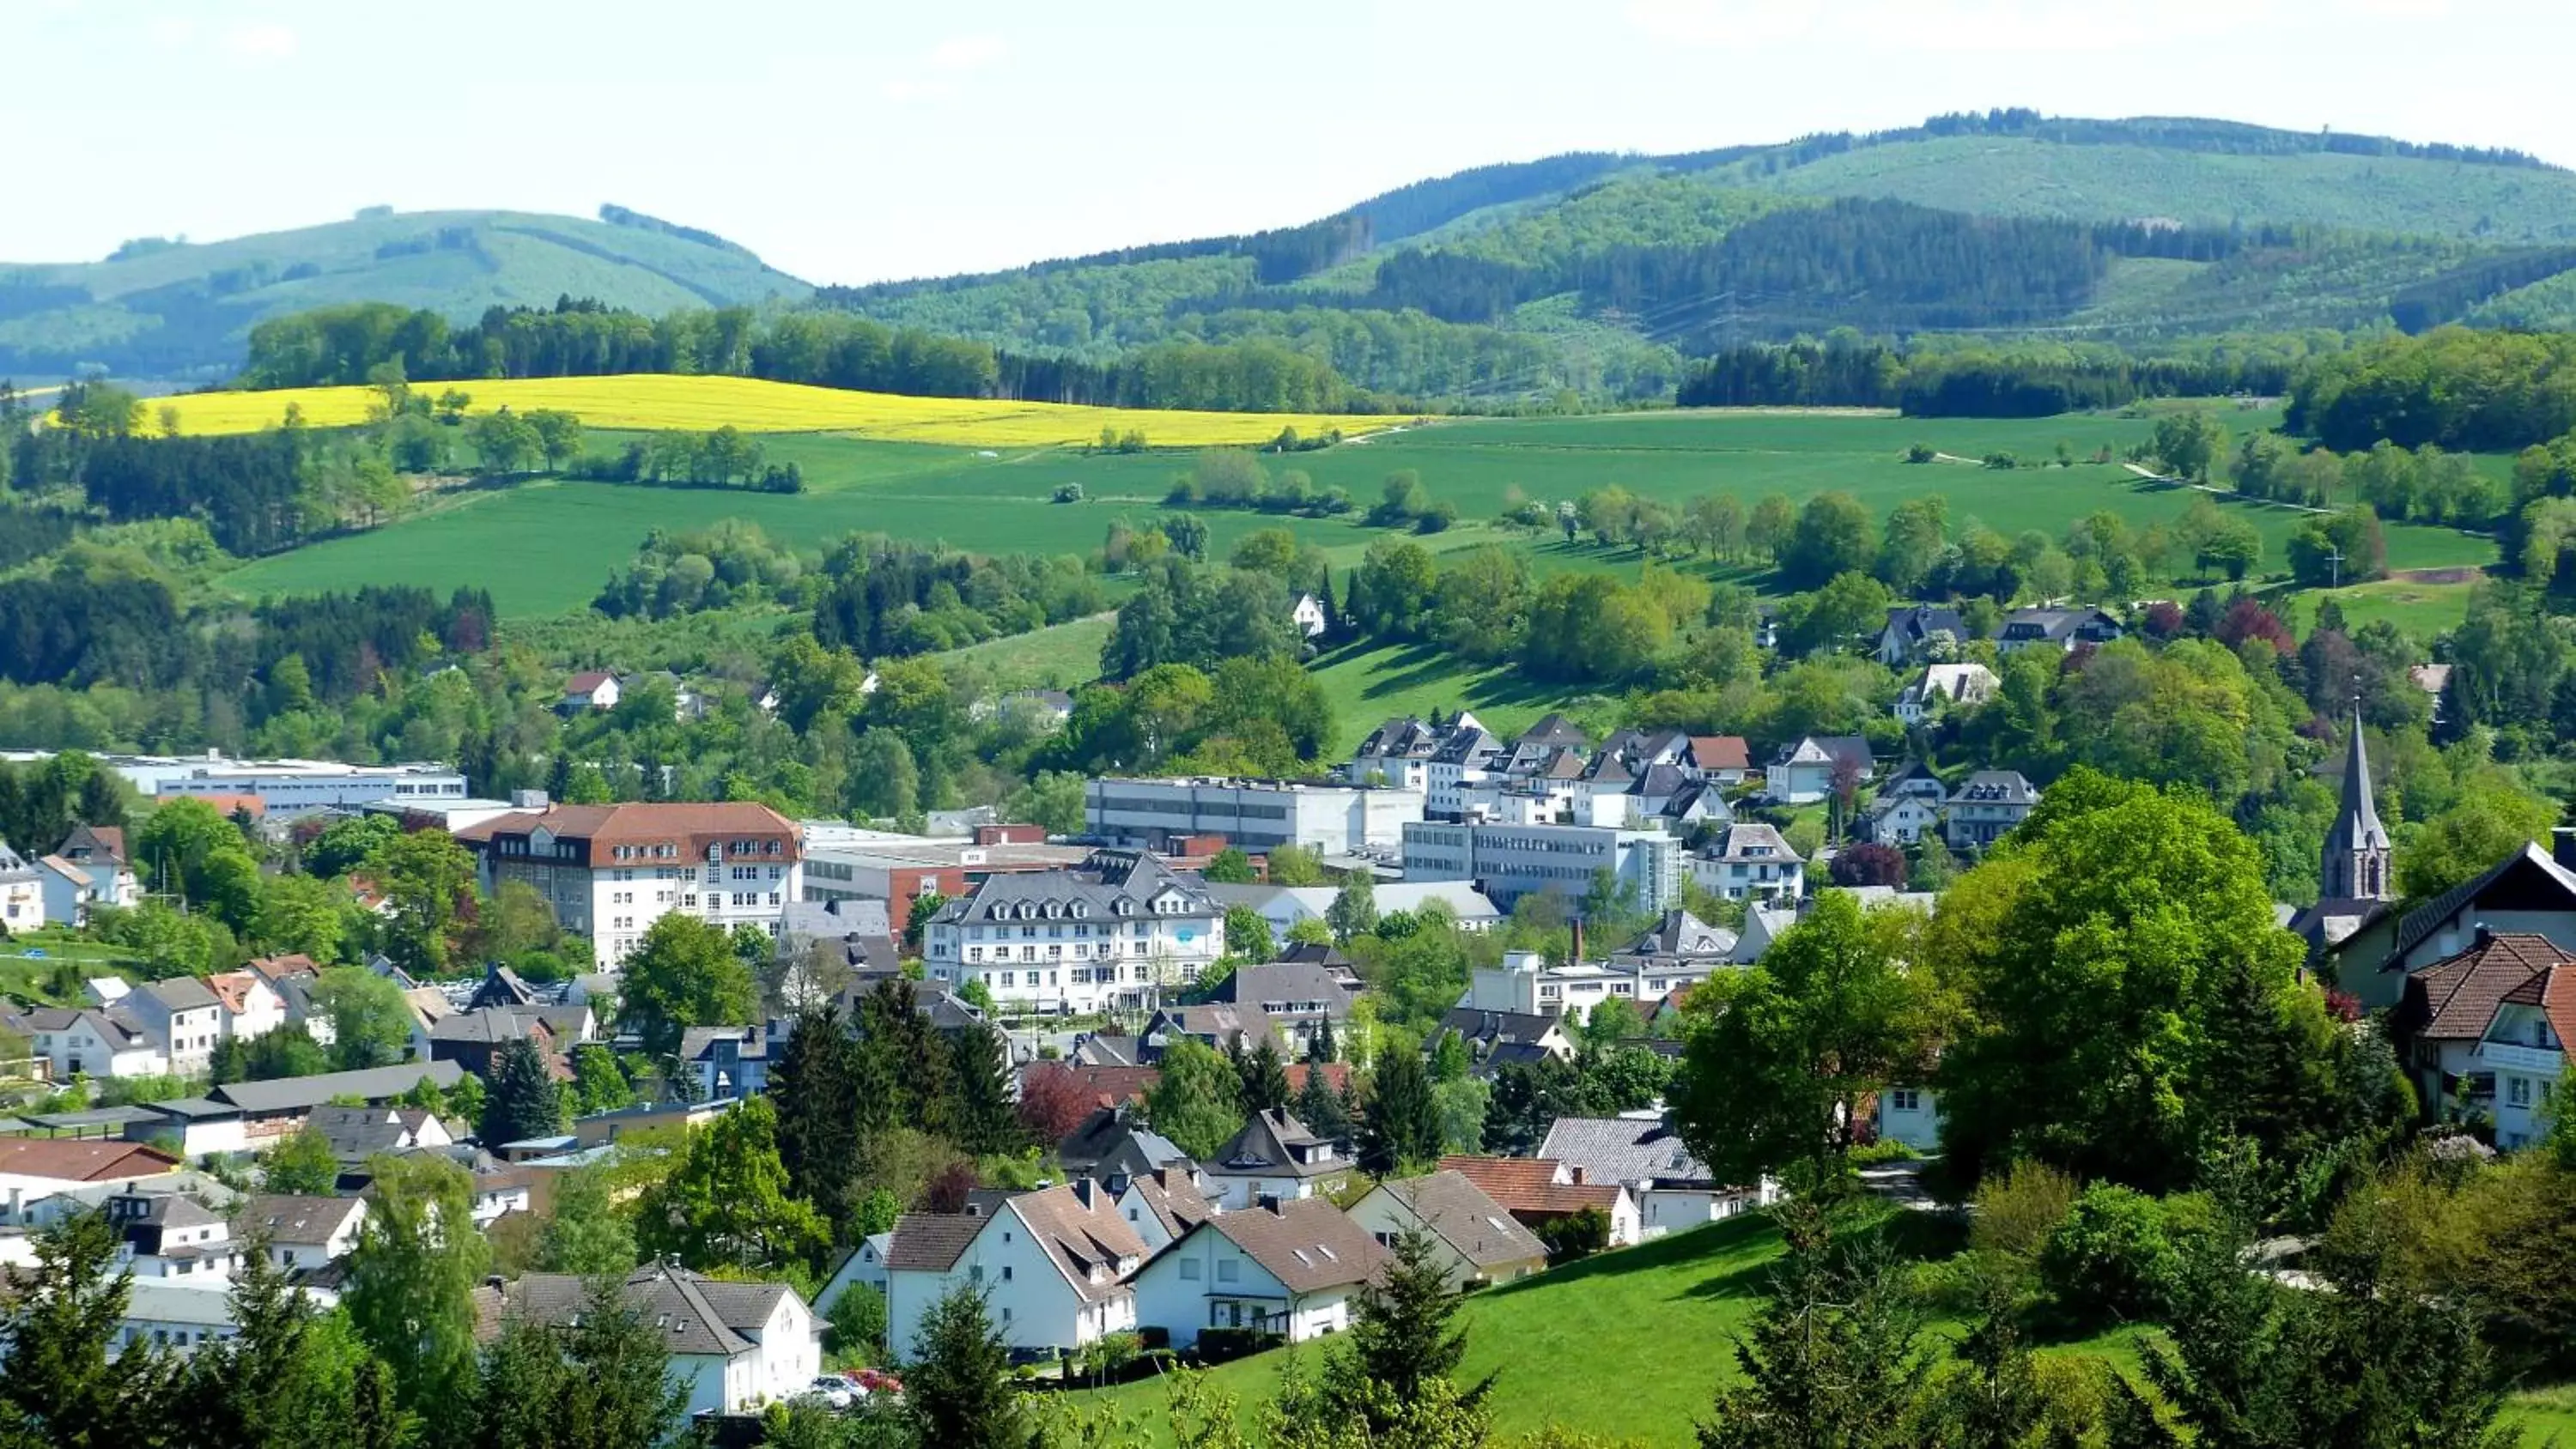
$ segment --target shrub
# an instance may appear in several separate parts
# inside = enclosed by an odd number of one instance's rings
[[[1867,1166],[1915,1160],[1919,1155],[1916,1150],[1907,1144],[1894,1138],[1881,1138],[1851,1149],[1847,1156],[1847,1161],[1853,1166]]]
[[[826,1348],[833,1354],[863,1363],[879,1362],[884,1356],[884,1342],[888,1326],[887,1306],[884,1296],[869,1284],[854,1282],[836,1299],[826,1319]]]
[[[1998,470],[2010,470],[2019,466],[2017,456],[2008,451],[1995,451],[1984,456],[1983,464],[1986,468]]]
[[[1052,501],[1059,504],[1079,503],[1086,497],[1083,485],[1077,482],[1068,482],[1059,485],[1053,492]]]
[[[1575,1261],[1604,1250],[1609,1246],[1611,1224],[1608,1215],[1599,1207],[1585,1207],[1572,1214],[1539,1225],[1533,1232],[1547,1248],[1551,1264]]]
[[[2156,1318],[2167,1309],[2182,1263],[2182,1244],[2213,1229],[2214,1216],[2205,1198],[2186,1194],[2162,1201],[2124,1187],[2099,1183],[2085,1190],[2042,1248],[2039,1264],[2042,1286],[2070,1321],[2080,1324]]]
[[[1938,455],[1936,450],[1928,444],[1916,443],[1907,448],[1904,461],[1910,464],[1928,464],[1936,461]]]
[[[1211,1327],[1201,1331],[1196,1344],[1196,1354],[1202,1363],[1210,1366],[1231,1361],[1281,1345],[1285,1340],[1283,1334],[1248,1328]]]
[[[2071,1176],[2051,1166],[2035,1162],[2021,1162],[1999,1177],[1988,1177],[1976,1194],[1971,1239],[1974,1248],[2034,1264],[2052,1235],[2067,1216],[2077,1197],[2077,1185]]]

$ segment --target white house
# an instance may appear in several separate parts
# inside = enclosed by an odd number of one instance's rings
[[[1917,659],[1954,651],[1975,636],[1957,609],[1945,605],[1916,604],[1891,607],[1887,612],[1887,623],[1879,634],[1873,653],[1882,664],[1895,668]]]
[[[818,1291],[814,1304],[815,1312],[828,1319],[842,1295],[854,1286],[864,1286],[883,1296],[888,1288],[887,1261],[893,1235],[890,1230],[865,1236],[858,1246],[844,1259],[831,1278]]]
[[[1866,740],[1859,736],[1808,736],[1783,747],[1777,759],[1765,769],[1766,793],[1779,802],[1793,805],[1817,803],[1834,795],[1839,776],[1847,774],[1854,785],[1868,782],[1872,771],[1872,756]]]
[[[1900,694],[1891,711],[1897,719],[1913,726],[1950,708],[1975,706],[1991,698],[2001,682],[1989,668],[1977,663],[1930,664]]]
[[[1186,1166],[1173,1166],[1131,1176],[1111,1176],[1104,1185],[1114,1196],[1114,1210],[1135,1231],[1149,1253],[1158,1251],[1218,1210],[1197,1185],[1194,1175]]]
[[[1616,956],[1607,961],[1580,961],[1551,966],[1539,952],[1507,951],[1499,967],[1475,969],[1456,1009],[1463,1011],[1560,1018],[1575,1024],[1587,1021],[1593,1008],[1611,999],[1628,1000],[1644,1019],[1652,1017],[1656,1004],[1671,992],[1696,984],[1729,967],[1723,952],[1687,958]]]
[[[109,1344],[111,1357],[136,1344],[147,1343],[156,1351],[184,1352],[237,1334],[229,1292],[153,1279],[138,1278],[130,1285],[125,1313],[118,1321]]]
[[[929,979],[958,990],[977,981],[1005,1004],[1082,1013],[1148,1004],[1162,989],[1191,981],[1224,953],[1223,911],[1195,877],[1181,876],[1142,850],[1100,849],[1078,869],[989,876],[964,897],[943,905],[924,928],[924,959]]]
[[[1553,1123],[1536,1156],[1563,1163],[1588,1183],[1624,1183],[1639,1200],[1642,1237],[1649,1238],[1727,1218],[1770,1202],[1777,1192],[1769,1182],[1751,1188],[1721,1183],[1661,1119],[1644,1116],[1607,1118],[1562,1117]]]
[[[127,1191],[106,1198],[104,1205],[108,1220],[120,1236],[118,1263],[137,1278],[220,1291],[229,1286],[240,1252],[225,1217],[184,1195]]]
[[[986,1295],[986,1312],[993,1327],[1014,1351],[1031,1355],[1081,1347],[1105,1336],[1137,1327],[1136,1299],[1126,1281],[1145,1259],[1146,1245],[1114,1208],[1104,1186],[1082,1178],[1073,1183],[1000,1197],[984,1211],[955,1214],[908,1213],[899,1218],[887,1253],[888,1344],[906,1362],[917,1352],[919,1329],[941,1296],[962,1284],[979,1286]]]
[[[232,1225],[235,1238],[241,1242],[262,1241],[268,1261],[287,1270],[316,1268],[343,1258],[354,1249],[366,1216],[366,1199],[356,1197],[260,1194],[246,1197],[233,1209]]]
[[[1919,1085],[1892,1087],[1878,1094],[1875,1117],[1877,1134],[1881,1139],[1897,1141],[1920,1152],[1933,1152],[1939,1149],[1941,1115],[1933,1091]]]
[[[1952,848],[1960,850],[1983,850],[2019,826],[2037,806],[2040,791],[2016,770],[1982,770],[1974,773],[1950,796],[1944,808],[1944,829]]]
[[[2476,1050],[2481,1065],[2494,1076],[2494,1115],[2497,1146],[2509,1150],[2527,1147],[2546,1139],[2559,1106],[2558,1094],[2564,1083],[2565,1047],[2570,1035],[2576,1033],[2576,966],[2562,963],[2544,967],[2502,998]]]
[[[0,1137],[0,1221],[22,1223],[33,1205],[68,1192],[79,1192],[98,1184],[127,1184],[173,1172],[180,1166],[176,1157],[143,1144],[101,1139],[53,1139]]]
[[[1941,820],[1941,811],[1938,801],[1928,801],[1918,795],[1883,792],[1863,809],[1856,824],[1857,833],[1866,840],[1883,845],[1898,846],[1915,844],[1928,832],[1937,831]]]
[[[638,1269],[627,1278],[623,1291],[626,1305],[665,1333],[669,1379],[686,1392],[685,1413],[744,1413],[803,1394],[821,1368],[820,1334],[812,1311],[795,1289],[784,1283],[716,1280],[657,1262]],[[477,1289],[478,1333],[495,1338],[509,1318],[518,1317],[557,1328],[572,1325],[588,1299],[588,1284],[576,1275],[530,1273],[503,1287]]]
[[[40,928],[48,919],[46,878],[49,873],[42,865],[29,862],[0,841],[0,935]],[[78,919],[76,914],[63,917],[69,921]]]
[[[1273,1200],[1205,1219],[1153,1257],[1134,1278],[1137,1321],[1167,1330],[1174,1348],[1190,1348],[1208,1328],[1246,1329],[1278,1334],[1295,1343],[1343,1330],[1350,1321],[1350,1297],[1376,1273],[1386,1252],[1359,1224],[1324,1199]]]
[[[1256,1113],[1201,1171],[1209,1195],[1222,1209],[1251,1208],[1267,1197],[1298,1201],[1330,1192],[1346,1181],[1352,1164],[1337,1151],[1332,1140],[1321,1138],[1285,1110]]]
[[[25,1013],[16,1026],[30,1037],[34,1057],[45,1061],[52,1076],[58,1081],[77,1074],[101,1079],[166,1075],[170,1069],[166,1049],[124,1005],[106,1009],[42,1008]]]
[[[1311,593],[1301,593],[1291,611],[1291,620],[1302,637],[1309,639],[1320,637],[1326,630],[1328,623],[1327,610],[1317,596]]]
[[[87,924],[91,905],[97,900],[96,886],[89,873],[58,855],[48,855],[37,861],[44,919],[77,927]]]
[[[1348,1211],[1348,1216],[1383,1246],[1391,1247],[1398,1235],[1412,1230],[1430,1233],[1436,1254],[1453,1292],[1474,1284],[1503,1284],[1544,1270],[1547,1265],[1547,1246],[1467,1176],[1456,1170],[1441,1170],[1422,1176],[1382,1181]]]
[[[549,805],[494,817],[453,832],[478,857],[482,885],[489,891],[510,880],[525,882],[549,902],[563,928],[593,939],[603,966],[615,970],[655,920],[676,910],[724,930],[746,923],[776,934],[786,902],[803,898],[802,835],[797,825],[765,806],[748,802]]]
[[[566,681],[561,704],[568,710],[613,710],[622,694],[620,683],[612,672],[594,670],[575,673]]]
[[[204,981],[192,976],[176,976],[144,983],[123,999],[118,1009],[130,1011],[147,1032],[163,1045],[172,1074],[194,1077],[205,1074],[222,1037],[224,1012],[220,1000]]]
[[[223,1039],[250,1041],[286,1024],[287,1010],[285,998],[255,971],[243,970],[207,976],[203,982],[216,998],[221,1009],[220,1028]]]
[[[1440,1159],[1439,1169],[1461,1173],[1522,1224],[1533,1228],[1563,1220],[1589,1209],[1600,1212],[1608,1222],[1608,1246],[1630,1246],[1642,1239],[1642,1215],[1636,1196],[1622,1183],[1586,1183],[1582,1168],[1542,1158],[1450,1155]]]
[[[1795,901],[1805,893],[1805,861],[1774,827],[1766,823],[1732,823],[1693,863],[1693,874],[1704,888],[1726,900]]]
[[[141,901],[140,882],[127,859],[123,828],[82,825],[74,826],[54,855],[88,877],[91,883],[89,902],[131,908]]]

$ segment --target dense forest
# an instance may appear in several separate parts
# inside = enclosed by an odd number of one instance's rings
[[[2139,356],[2101,348],[2017,347],[1965,350],[1916,350],[1843,333],[1825,339],[1729,347],[1693,365],[1677,388],[1680,406],[1845,406],[1898,408],[1913,416],[2036,417],[2087,409],[2120,407],[2144,398],[2279,394],[2288,387],[2299,353],[2295,347],[2199,349],[2173,356]]]
[[[2441,328],[2420,337],[2386,339],[2304,368],[2290,390],[2289,426],[2341,451],[2363,450],[2384,439],[2408,448],[2429,443],[2470,451],[2509,451],[2550,441],[2576,428],[2576,333],[2530,334]]]

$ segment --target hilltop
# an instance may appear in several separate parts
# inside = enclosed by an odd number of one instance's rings
[[[802,299],[812,288],[721,237],[605,205],[599,219],[505,211],[366,212],[344,221],[211,243],[142,239],[95,263],[0,265],[0,375],[56,375],[91,363],[128,376],[218,378],[239,364],[250,327],[268,317],[362,299],[432,309],[463,322],[494,306],[549,306],[565,294],[659,315],[676,309]]]
[[[2497,321],[2529,326],[2576,318],[2576,288],[2550,281],[2576,267],[2576,174],[2518,154],[2188,119],[2070,120],[2006,111],[1938,119],[1906,130],[1661,155],[1578,153],[1470,170],[1400,188],[1304,226],[1048,261],[995,273],[821,290],[819,304],[1014,348],[1099,357],[1168,338],[1276,337],[1329,357],[1352,382],[1389,392],[1474,397],[1541,395],[1557,389],[1650,396],[1688,354],[1845,327],[1900,336],[2014,336],[2161,344],[2213,333]]]

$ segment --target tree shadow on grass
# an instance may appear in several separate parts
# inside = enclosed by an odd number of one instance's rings
[[[1379,675],[1360,690],[1362,698],[1377,699],[1445,682],[1451,685],[1468,707],[1491,707],[1529,704],[1560,696],[1566,691],[1534,681],[1507,664],[1479,669],[1464,664],[1450,652],[1435,645],[1419,644],[1402,646],[1391,659],[1380,666]]]

